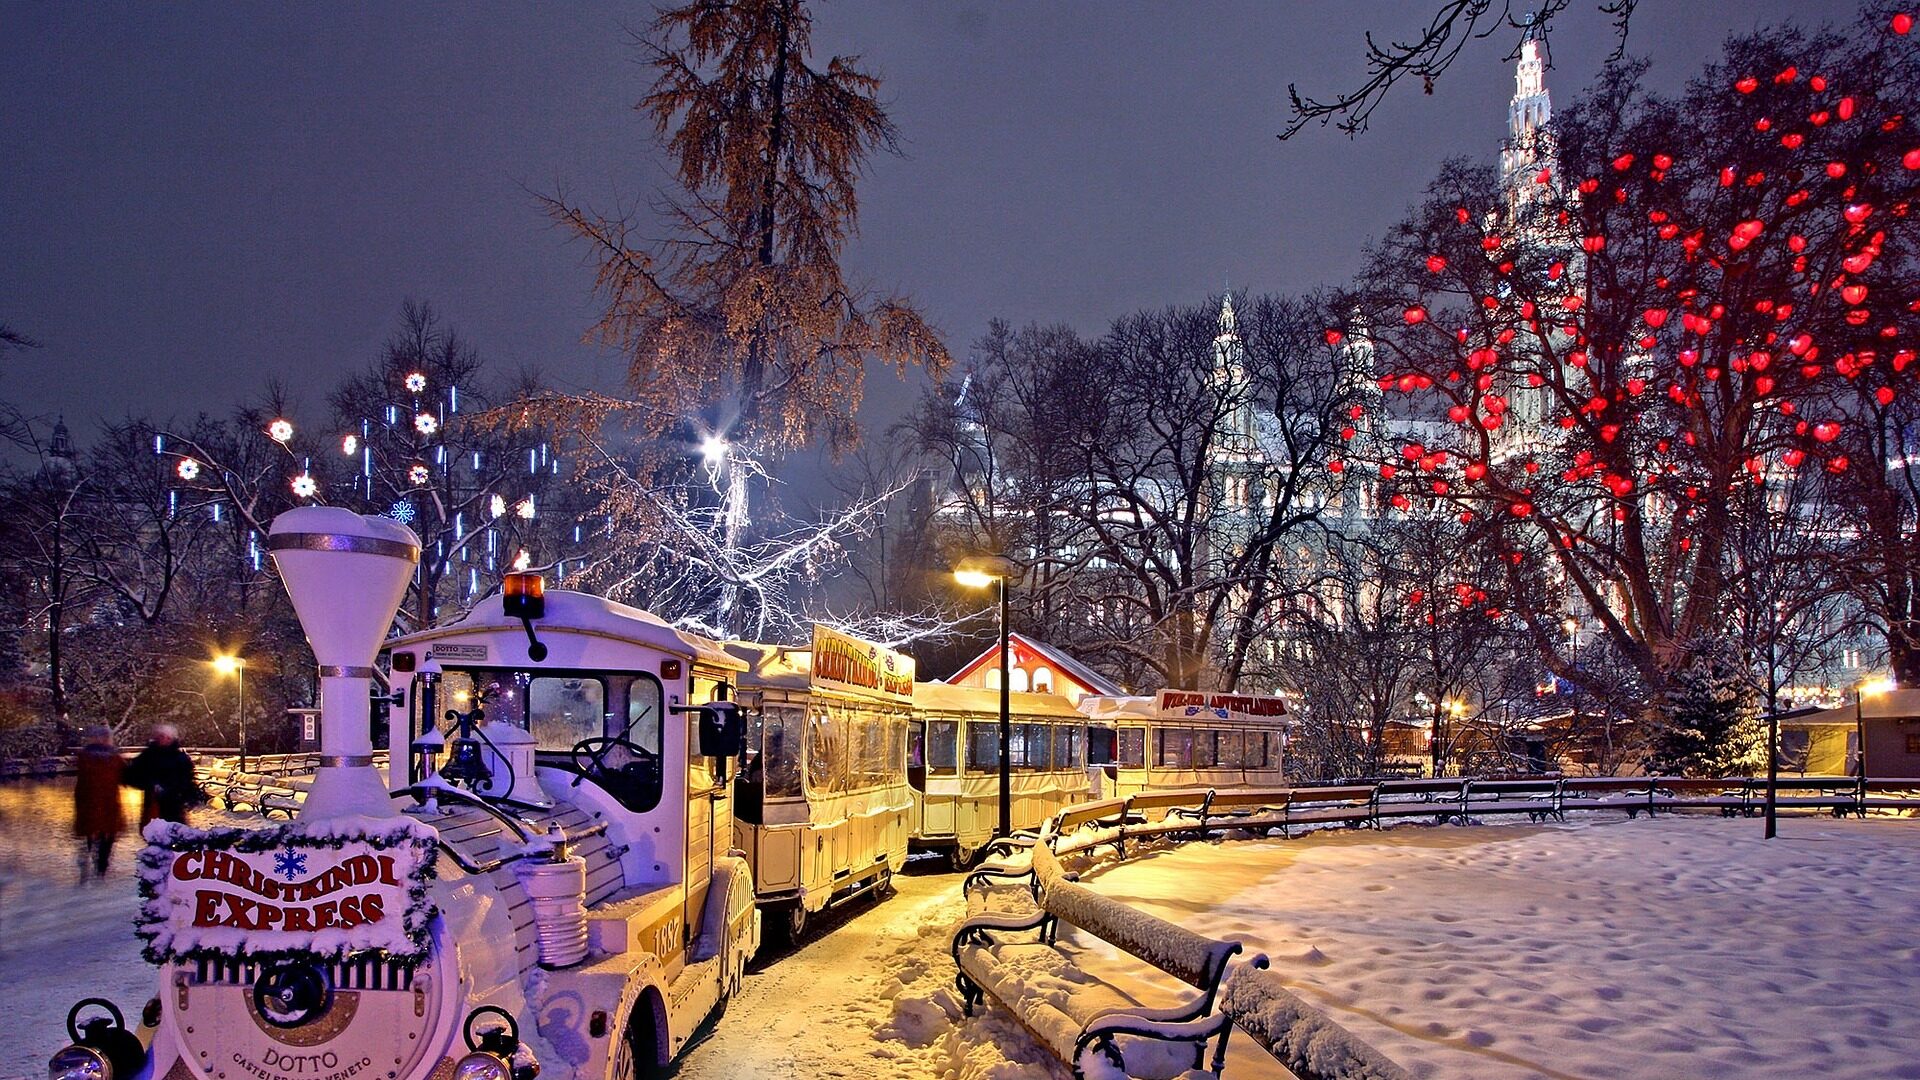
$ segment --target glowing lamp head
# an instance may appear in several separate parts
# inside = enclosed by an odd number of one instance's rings
[[[267,428],[267,432],[272,439],[283,444],[289,442],[293,436],[294,430],[291,422],[283,418],[279,418],[270,422]]]
[[[1897,684],[1892,678],[1880,677],[1861,683],[1858,688],[1860,695],[1864,697],[1870,697],[1885,694],[1897,689]]]
[[[702,441],[699,448],[701,455],[709,466],[717,466],[727,455],[729,451],[729,443],[719,435],[707,435]]]
[[[984,588],[992,585],[998,580],[997,576],[975,569],[959,569],[954,572],[955,581],[968,588]]]
[[[1579,624],[1577,620],[1573,618],[1567,618],[1563,623],[1563,628],[1569,635],[1574,633],[1579,629]]]
[[[540,574],[528,572],[514,572],[504,576],[502,582],[502,602],[504,614],[511,618],[538,619],[544,617],[544,579]]]
[[[244,661],[241,657],[230,654],[219,654],[212,659],[211,664],[215,671],[224,676],[234,675],[244,670]]]

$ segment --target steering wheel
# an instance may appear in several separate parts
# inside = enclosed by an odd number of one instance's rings
[[[656,756],[633,742],[620,737],[591,737],[577,742],[571,752],[572,761],[578,773],[572,784],[576,787],[589,776],[596,777],[625,770],[640,761]],[[617,768],[608,768],[605,758],[616,749],[625,751],[635,760]]]

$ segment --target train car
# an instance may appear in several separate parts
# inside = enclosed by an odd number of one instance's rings
[[[798,938],[815,912],[857,895],[886,892],[907,857],[911,802],[906,775],[906,732],[912,717],[914,661],[904,654],[815,625],[809,649],[730,642],[728,651],[747,662],[738,680],[740,702],[747,707],[747,760],[735,783],[734,839],[753,870],[759,902],[793,940]]]
[[[908,780],[913,800],[912,845],[916,850],[948,852],[956,865],[967,865],[996,832],[999,812],[999,690],[923,682],[914,685],[914,717],[907,742]],[[1087,761],[1087,720],[1065,697],[1048,693],[1012,692],[1009,696],[1012,826],[1016,831],[1035,828],[1066,806],[1093,795]]]
[[[732,826],[727,768],[744,744],[740,712],[718,690],[745,666],[719,646],[679,633],[648,614],[579,594],[542,595],[537,577],[521,576],[459,623],[390,642],[394,728],[415,733],[413,762],[396,751],[386,772],[375,766],[368,713],[374,661],[419,556],[419,541],[400,524],[333,508],[298,508],[275,519],[267,542],[321,668],[320,766],[297,820],[264,828],[203,830],[155,822],[139,859],[143,900],[135,924],[158,971],[155,997],[134,1014],[93,998],[68,1013],[69,1044],[49,1061],[51,1080],[598,1080],[626,1080],[667,1064],[736,988],[758,943],[759,921],[748,865],[726,853]]]
[[[1076,705],[1089,721],[1088,739],[1096,761],[1104,763],[1110,781],[1100,797],[1123,797],[1147,790],[1283,786],[1283,763],[1289,723],[1287,706],[1281,697],[1162,689],[1152,696],[1084,696]]]

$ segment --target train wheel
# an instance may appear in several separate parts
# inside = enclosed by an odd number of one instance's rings
[[[809,921],[809,914],[802,902],[796,901],[784,913],[784,928],[788,942],[797,945],[804,937]]]
[[[630,1011],[626,1033],[616,1048],[607,1080],[655,1080],[667,1074],[657,1063],[657,1041],[652,1010],[643,997]]]
[[[880,877],[873,890],[876,900],[883,900],[893,895],[895,891],[892,870],[889,868],[881,872]]]

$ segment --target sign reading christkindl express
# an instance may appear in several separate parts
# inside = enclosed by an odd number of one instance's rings
[[[1156,694],[1156,712],[1165,717],[1186,719],[1208,717],[1226,720],[1255,721],[1272,720],[1288,715],[1285,703],[1281,697],[1163,689]]]
[[[906,701],[912,701],[915,666],[913,658],[885,647],[840,633],[819,624],[813,624],[811,682],[817,686],[850,688],[870,693],[877,693]]]
[[[431,829],[405,818],[369,823],[363,828],[308,834],[296,823],[269,830],[198,830],[162,822],[150,827],[140,859],[141,889],[145,902],[135,928],[147,942],[148,958],[156,962],[208,954],[235,958],[293,953],[333,957],[365,949],[381,949],[394,959],[422,958],[427,950],[427,923],[433,913],[424,890],[432,875],[435,839]]]

